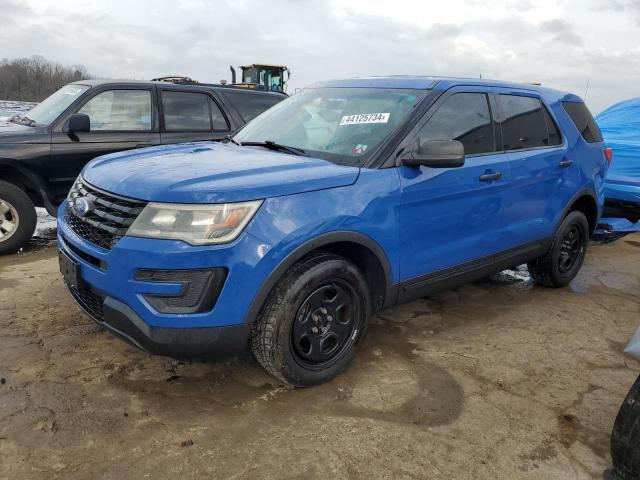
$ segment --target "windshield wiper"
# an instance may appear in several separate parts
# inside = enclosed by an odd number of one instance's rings
[[[263,142],[242,142],[242,146],[260,146],[276,151],[281,151],[300,156],[306,156],[305,150],[299,148],[293,147],[288,146],[277,143],[271,140],[266,140]]]
[[[32,127],[36,125],[36,122],[26,116],[22,115],[15,115],[8,120],[16,123],[16,121],[27,125]]]

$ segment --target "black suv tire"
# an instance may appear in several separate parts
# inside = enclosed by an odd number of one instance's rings
[[[611,446],[611,455],[616,472],[622,480],[640,479],[640,375],[632,387],[621,407],[615,421],[612,433]]]
[[[35,206],[29,197],[24,191],[12,184],[4,181],[0,181],[0,255],[16,252],[27,243],[33,234],[36,226],[36,217]],[[13,226],[13,230],[8,230],[10,224]],[[6,221],[4,229],[1,224]]]
[[[263,307],[253,327],[251,335],[251,348],[256,359],[267,371],[291,386],[302,387],[323,383],[337,376],[349,365],[365,337],[371,312],[370,295],[365,278],[358,268],[343,257],[329,253],[315,253],[294,264],[277,283]]]
[[[542,286],[556,288],[566,286],[573,280],[579,271],[585,258],[589,239],[589,226],[586,216],[581,211],[571,211],[564,219],[557,230],[551,245],[545,254],[528,263],[528,269],[534,281]]]

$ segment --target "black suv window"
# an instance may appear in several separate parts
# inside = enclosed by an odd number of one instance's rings
[[[209,98],[206,94],[198,93],[163,91],[162,96],[165,130],[168,131],[209,131],[212,129],[209,105]]]
[[[117,89],[102,92],[90,99],[78,112],[90,116],[91,131],[151,131],[151,92],[147,90],[125,90]]]
[[[512,150],[543,147],[550,145],[545,117],[544,109],[539,99],[523,96],[500,94],[498,100],[502,113],[503,120],[501,124],[503,137],[504,150]]]
[[[572,120],[578,130],[586,141],[590,143],[602,142],[603,140],[600,130],[587,107],[583,102],[563,102],[563,107]]]
[[[234,91],[230,89],[223,92],[224,94],[235,107],[246,122],[248,122],[274,105],[278,103],[286,97],[277,95],[259,94],[252,92]]]
[[[486,94],[480,93],[457,93],[449,97],[438,109],[421,130],[419,134],[419,142],[423,143],[430,140],[457,140],[464,144],[466,155],[486,153],[495,151],[494,137],[490,111]]]
[[[218,105],[211,98],[209,101],[210,105],[213,130],[220,131],[226,131],[230,130],[229,125],[223,113]]]

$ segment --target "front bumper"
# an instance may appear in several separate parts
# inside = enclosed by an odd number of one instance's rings
[[[109,250],[94,245],[75,233],[64,220],[66,205],[62,205],[58,213],[58,247],[79,266],[82,286],[76,288],[66,285],[73,297],[86,313],[98,323],[137,347],[149,353],[181,358],[215,359],[238,356],[246,347],[251,326],[244,319],[253,299],[269,271],[259,252],[261,243],[253,236],[245,234],[234,242],[226,245],[196,247],[177,241],[124,237]],[[171,297],[180,293],[183,285],[170,281],[160,281],[141,276],[139,272],[147,270],[181,270],[224,269],[228,274],[212,306],[192,314],[177,309],[170,313],[161,313],[149,300],[150,295]]]
[[[166,328],[149,326],[127,305],[110,297],[104,297],[90,290],[91,293],[83,292],[66,285],[71,295],[80,307],[97,323],[134,346],[148,353],[182,359],[223,359],[240,355],[247,345],[250,329],[246,324],[224,327],[178,328]]]

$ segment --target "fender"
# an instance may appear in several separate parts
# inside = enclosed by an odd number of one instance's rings
[[[324,246],[338,242],[351,242],[367,248],[376,256],[383,268],[386,283],[384,307],[394,303],[396,291],[391,282],[392,277],[390,264],[384,251],[373,239],[360,233],[352,231],[334,231],[317,236],[307,241],[288,254],[271,272],[252,301],[244,319],[244,324],[253,324],[261,308],[274,286],[291,266],[307,254]]]
[[[32,184],[39,193],[42,199],[44,206],[49,214],[55,217],[57,214],[57,207],[51,200],[49,194],[49,189],[47,184],[41,176],[24,167],[18,162],[10,159],[2,158],[0,161],[0,166],[8,166],[15,170],[28,181]]]

